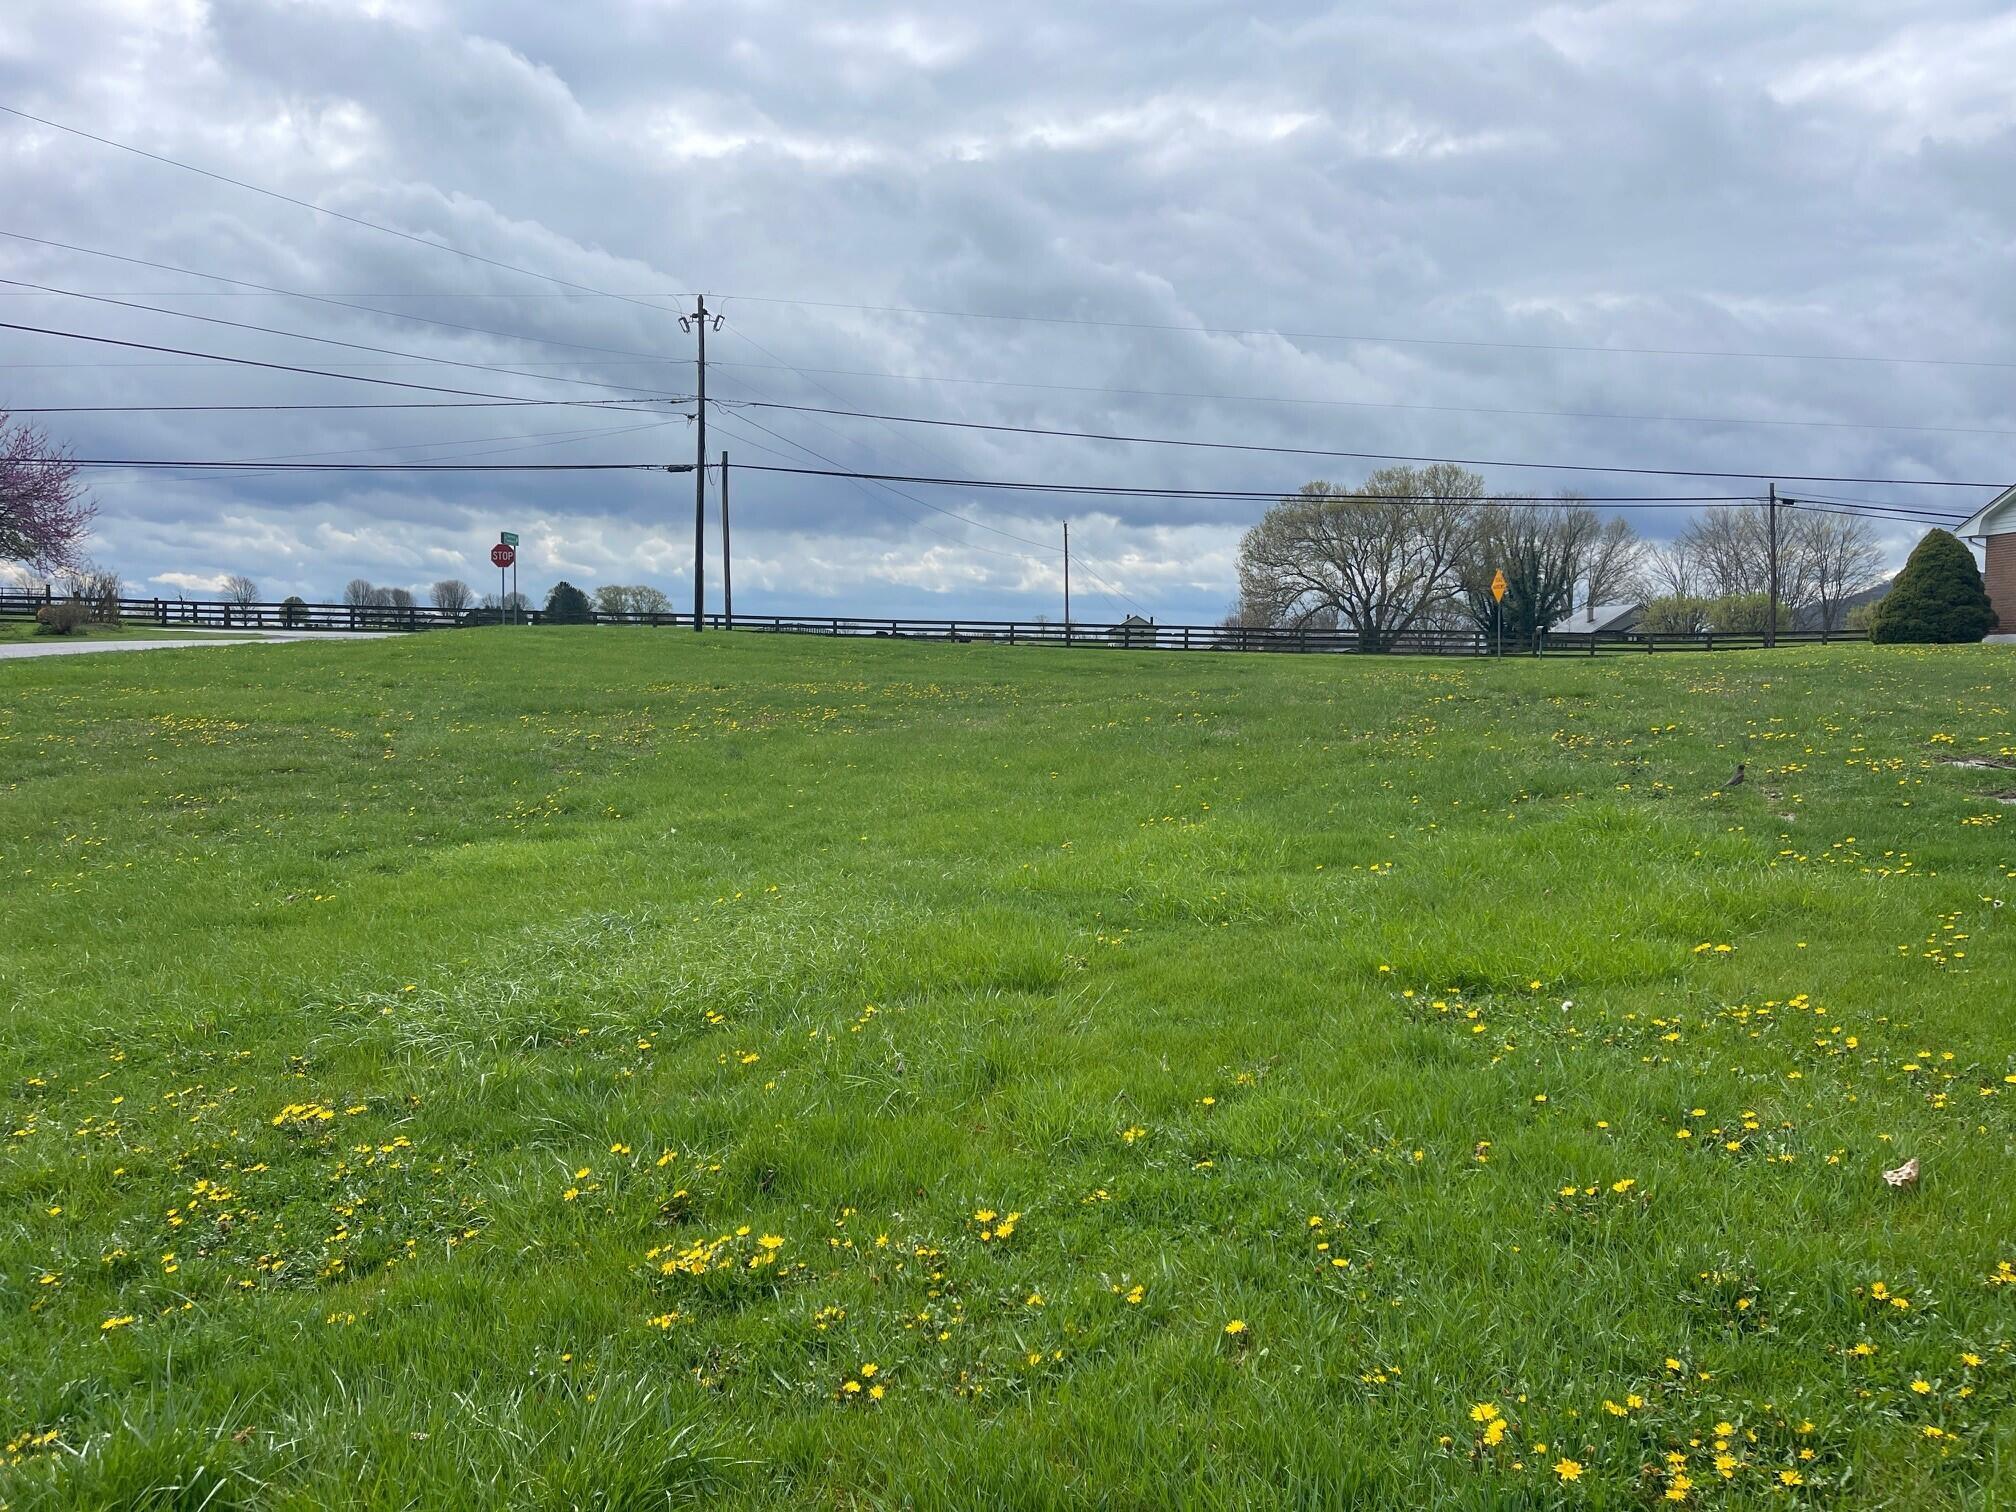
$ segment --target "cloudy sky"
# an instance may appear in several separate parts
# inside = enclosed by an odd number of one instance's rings
[[[1237,538],[1262,504],[874,485],[753,470],[758,464],[1038,482],[1266,490],[1362,475],[1369,462],[1009,435],[749,407],[747,401],[1287,447],[1555,463],[1971,480],[2016,478],[2016,15],[2005,3],[1455,4],[894,6],[613,0],[588,6],[431,0],[10,0],[0,36],[0,104],[357,218],[344,220],[15,116],[0,116],[1,319],[29,325],[379,379],[376,385],[0,329],[0,406],[438,403],[455,397],[383,382],[574,402],[531,407],[49,415],[43,422],[85,457],[690,462],[693,343],[674,317],[701,290],[726,321],[709,342],[710,448],[731,453],[737,609],[1020,615],[1060,611],[1059,525],[1072,520],[1076,616],[1214,620],[1230,605]],[[483,586],[497,529],[523,535],[526,585],[648,581],[691,601],[692,480],[646,473],[100,475],[96,554],[146,591],[204,591],[226,572],[319,600],[356,575],[417,588],[451,574]],[[1762,484],[1481,468],[1493,486],[1631,494],[1751,493]],[[1971,508],[1977,492],[1787,483],[1787,490]],[[1683,511],[1634,512],[1647,534],[1670,534]],[[1900,558],[1916,529],[1883,527]]]

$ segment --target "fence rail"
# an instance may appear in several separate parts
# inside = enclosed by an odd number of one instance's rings
[[[709,614],[702,625],[714,630],[966,643],[1136,650],[1459,656],[1492,655],[1493,638],[1472,630],[1409,631],[1384,636],[1350,629],[1287,629],[1191,625],[1054,623],[1031,621],[806,615]],[[117,601],[120,622],[174,628],[403,633],[498,624],[511,618],[510,612],[487,607],[456,612],[424,606],[228,602],[154,598],[122,598]],[[1600,655],[1758,649],[1767,645],[1762,632],[1707,632],[1684,634],[1560,632],[1538,639],[1506,638],[1504,655]],[[593,623],[691,629],[692,614],[669,613],[638,616],[592,615]],[[31,619],[51,599],[46,595],[0,592],[0,621]],[[1853,631],[1779,631],[1778,645],[1811,644],[1864,639]],[[524,610],[518,623],[541,624],[547,617],[539,610]]]

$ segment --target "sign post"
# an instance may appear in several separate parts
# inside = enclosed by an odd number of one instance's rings
[[[1495,571],[1490,585],[1490,589],[1494,602],[1494,627],[1496,634],[1496,644],[1495,655],[1502,658],[1502,601],[1509,585],[1501,569]]]
[[[513,605],[513,617],[515,623],[518,612],[516,605],[517,597],[517,581],[518,577],[515,556],[515,550],[520,542],[517,533],[508,531],[500,531],[500,544],[513,549],[514,554],[511,570],[511,594]]]
[[[516,552],[514,544],[507,539],[493,547],[490,552],[490,560],[500,571],[500,626],[504,621],[505,606],[510,602],[506,589],[506,572],[510,569],[515,577]]]

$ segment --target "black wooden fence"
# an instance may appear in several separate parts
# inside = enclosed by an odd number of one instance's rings
[[[712,612],[703,618],[705,629],[987,644],[1136,650],[1476,656],[1493,654],[1493,638],[1470,629],[1411,631],[1382,636],[1349,629],[1292,629],[1144,623],[1104,624],[856,616],[736,614],[731,620]],[[494,608],[451,611],[425,606],[226,602],[155,598],[118,599],[119,621],[129,626],[315,632],[406,632],[499,625],[501,612]],[[1767,643],[1762,632],[1673,634],[1561,632],[1533,642],[1507,637],[1504,655],[1604,655],[1693,650],[1760,649]],[[669,613],[640,616],[592,615],[593,622],[691,630],[692,615]],[[50,600],[44,595],[0,592],[0,621],[31,619]],[[1864,640],[1858,632],[1780,631],[1778,645]],[[539,610],[524,610],[515,622],[535,626],[546,618]]]

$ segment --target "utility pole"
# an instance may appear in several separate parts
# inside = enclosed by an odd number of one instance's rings
[[[678,317],[682,329],[697,332],[697,376],[695,498],[695,541],[693,630],[698,633],[704,629],[704,538],[706,462],[706,365],[705,342],[710,317],[701,294],[695,315]],[[712,316],[714,329],[720,329],[721,316]]]
[[[1766,647],[1775,647],[1776,641],[1780,586],[1780,574],[1778,532],[1778,500],[1774,481],[1770,485],[1767,507],[1767,533],[1769,560],[1767,624],[1765,634]]]
[[[1063,564],[1064,586],[1064,620],[1067,642],[1069,638],[1069,630],[1071,622],[1070,593],[1070,564],[1069,525],[1068,520],[1063,523]]]
[[[729,499],[729,467],[728,454],[725,449],[721,454],[720,480],[721,551],[723,562],[724,628],[733,629]]]

